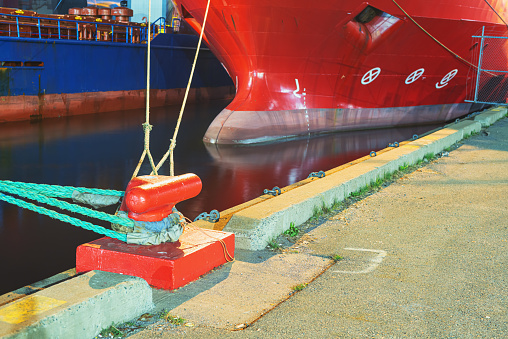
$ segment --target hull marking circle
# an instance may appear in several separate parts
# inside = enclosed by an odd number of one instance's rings
[[[406,78],[405,83],[406,84],[410,84],[414,82],[422,76],[425,71],[425,69],[424,68],[420,68],[412,73]]]
[[[458,69],[454,69],[447,74],[437,83],[436,83],[435,87],[438,89],[445,87],[447,84],[448,86],[449,81],[453,79],[458,72]]]
[[[374,68],[373,68],[365,73],[362,78],[361,81],[362,84],[365,85],[369,84],[375,80],[379,75],[381,71],[382,70],[378,67]]]

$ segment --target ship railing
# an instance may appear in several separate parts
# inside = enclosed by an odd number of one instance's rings
[[[146,42],[148,31],[146,23],[133,23],[109,22],[112,20],[103,20],[99,18],[90,18],[73,15],[62,15],[51,17],[38,14],[29,15],[0,13],[0,37],[5,37],[39,39],[78,40],[109,42],[132,43],[141,43]],[[165,23],[165,19],[161,17],[152,24],[152,38],[159,34],[167,31],[167,27]]]
[[[172,33],[172,26],[166,24],[166,20],[164,17],[160,17],[154,21],[151,25],[151,30],[150,34],[152,39],[159,34],[164,33],[170,32],[170,28]],[[142,30],[142,42],[146,42],[148,37],[148,31],[147,26],[144,26]]]

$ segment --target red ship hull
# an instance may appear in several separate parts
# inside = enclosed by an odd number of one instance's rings
[[[400,0],[399,5],[393,0],[356,1],[322,0],[311,4],[307,1],[295,0],[226,0],[212,0],[205,28],[205,36],[212,50],[227,69],[237,88],[235,99],[221,112],[210,126],[204,137],[205,142],[226,144],[263,142],[283,138],[344,130],[388,127],[446,121],[468,113],[472,105],[464,102],[467,84],[475,70],[468,60],[477,47],[473,44],[472,37],[484,26],[507,30],[498,16],[508,18],[508,0],[491,0],[492,10],[483,0],[435,0],[423,2]],[[178,0],[187,21],[199,31],[204,17],[207,0]],[[508,50],[499,51],[501,62],[507,63]]]

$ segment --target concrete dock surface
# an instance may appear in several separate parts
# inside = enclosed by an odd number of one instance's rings
[[[134,338],[171,338],[175,337],[208,338],[496,338],[508,338],[508,119],[504,118],[416,169],[339,211],[328,214],[325,220],[302,236],[291,246],[278,251],[237,251],[236,261],[229,263],[194,282],[172,293],[153,289],[155,312],[164,310],[173,316],[185,319],[183,325],[176,325],[163,319],[130,336]]]

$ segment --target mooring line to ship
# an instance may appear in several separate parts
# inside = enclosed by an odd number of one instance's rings
[[[146,82],[146,102],[145,119],[145,123],[142,124],[144,132],[144,149],[140,159],[133,173],[132,178],[136,177],[144,160],[145,156],[149,155],[148,156],[152,171],[157,176],[157,169],[155,166],[150,150],[149,146],[150,140],[150,133],[152,126],[149,122],[150,114],[149,110],[150,106],[150,68],[151,46],[151,0],[148,1],[149,10],[148,8],[147,39],[147,64],[146,69],[147,73]]]
[[[167,158],[170,157],[170,175],[174,177],[174,160],[173,153],[176,146],[176,140],[185,107],[194,73],[197,60],[199,53],[206,24],[210,4],[210,0],[208,0],[202,25],[197,47],[188,83],[186,89],[178,120],[177,123],[169,149],[164,155],[160,161],[157,165],[154,172],[159,169]]]
[[[125,192],[111,190],[93,189],[79,187],[52,185],[46,185],[0,180],[0,200],[50,217],[100,234],[126,242],[127,238],[126,234],[114,231],[76,218],[38,205],[40,202],[57,208],[108,222],[119,224],[130,228],[134,228],[134,222],[131,220],[112,215],[74,204],[55,198],[67,199],[71,199],[74,192],[88,193],[96,195],[111,195],[119,197],[123,196]],[[20,197],[36,201],[37,205],[12,196],[10,195],[16,195]]]
[[[149,110],[150,72],[150,51],[151,47],[150,42],[151,36],[151,0],[149,0],[148,27],[147,48],[147,84],[145,124],[143,122],[144,136],[144,149],[140,159],[132,176],[132,178],[136,177],[144,160],[145,156],[148,156],[152,170],[151,175],[158,175],[157,172],[169,156],[170,158],[170,176],[174,176],[174,158],[173,153],[176,146],[176,139],[183,115],[195,69],[202,41],[210,4],[210,0],[208,0],[203,21],[196,51],[191,71],[179,115],[173,136],[168,150],[164,155],[156,166],[155,165],[149,149],[150,133],[152,127],[149,123]]]
[[[462,61],[467,64],[477,69],[479,67],[475,65],[465,59],[456,53],[446,46],[426,30],[419,24],[414,20],[412,16],[405,11],[395,0],[392,0],[395,5],[416,25],[425,33],[436,42],[450,53],[454,55],[454,56]]]
[[[502,17],[493,7],[487,0],[484,0],[485,4],[486,2],[487,4],[494,12],[507,27],[508,29],[508,24]]]
[[[173,152],[176,145],[176,139],[183,115],[195,69],[203,37],[210,5],[210,0],[208,0],[196,51],[184,97],[175,129],[169,148],[157,165],[155,167],[149,148],[149,134],[152,128],[152,127],[149,123],[149,101],[150,79],[150,44],[151,32],[150,28],[151,16],[151,0],[149,0],[148,28],[147,75],[146,114],[146,120],[143,126],[145,134],[144,146],[144,150],[132,177],[132,178],[136,177],[138,173],[145,156],[148,155],[152,169],[151,175],[157,175],[157,172],[169,155],[170,158],[170,176],[174,176],[174,163]],[[184,228],[191,228],[199,231],[210,238],[216,240],[221,244],[226,261],[229,262],[236,260],[228,251],[226,243],[221,239],[217,238],[201,229],[197,227],[184,226]],[[185,220],[185,223],[192,223],[191,220],[184,216]]]

